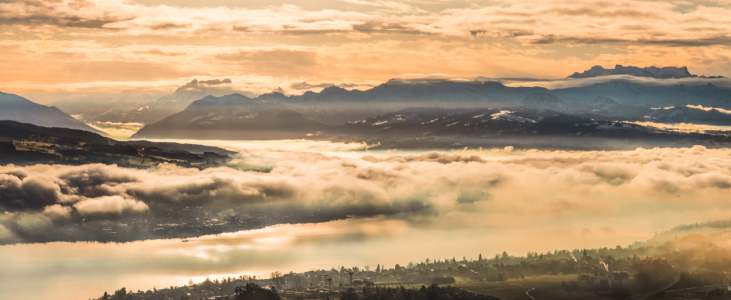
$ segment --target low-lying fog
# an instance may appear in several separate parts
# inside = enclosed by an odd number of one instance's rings
[[[193,238],[184,244],[180,239],[143,241],[122,244],[74,243],[24,244],[0,246],[0,289],[8,298],[27,299],[52,296],[58,299],[81,299],[96,297],[124,286],[132,290],[175,285],[235,274],[266,276],[272,271],[300,271],[329,267],[405,264],[431,258],[492,256],[503,251],[516,255],[559,249],[624,246],[680,224],[727,218],[731,210],[728,194],[731,187],[731,150],[698,147],[678,149],[639,149],[632,151],[567,152],[502,149],[437,152],[366,151],[364,145],[293,141],[246,142],[199,141],[238,150],[242,154],[231,166],[200,171],[166,166],[151,170],[132,170],[109,166],[68,166],[0,167],[0,193],[27,193],[24,187],[44,187],[46,202],[0,215],[0,239],[22,239],[23,229],[63,227],[65,218],[80,215],[116,221],[118,216],[183,205],[294,205],[323,209],[349,209],[358,212],[353,218],[316,224],[274,226],[265,229]],[[379,214],[404,203],[420,203],[409,210],[395,210],[390,214]]]
[[[629,122],[631,123],[643,126],[650,127],[665,131],[683,133],[708,133],[713,134],[728,135],[731,130],[731,126],[707,125],[703,124],[681,123],[672,123],[672,124],[644,121],[642,122]]]

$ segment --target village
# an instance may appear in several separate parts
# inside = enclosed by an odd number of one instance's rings
[[[248,298],[241,292],[244,286],[271,294],[272,299],[422,299],[483,299],[511,299],[515,296],[528,296],[535,299],[549,295],[563,299],[632,299],[653,296],[653,299],[728,299],[731,295],[728,281],[722,272],[683,272],[680,262],[638,255],[650,253],[652,248],[633,248],[613,248],[562,250],[544,253],[532,253],[519,257],[504,253],[488,259],[480,256],[476,259],[461,258],[426,259],[421,262],[388,267],[377,264],[375,268],[343,267],[307,271],[302,273],[273,271],[268,278],[245,275],[212,280],[208,279],[200,283],[189,282],[187,286],[136,292],[118,291],[97,299],[104,300],[201,300],[266,299],[271,298]]]

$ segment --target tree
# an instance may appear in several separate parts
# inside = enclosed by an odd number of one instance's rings
[[[380,264],[378,264],[376,269],[376,273],[380,274],[381,270]]]
[[[127,295],[127,292],[125,287],[123,287],[119,290],[115,291],[114,295],[111,298],[111,300],[125,300]]]
[[[478,260],[479,261],[481,262],[482,260],[482,256],[480,252]]]
[[[110,298],[110,297],[106,291],[105,291],[103,296],[102,299],[103,300],[109,300]]]
[[[203,290],[213,290],[214,282],[212,282],[207,276],[206,280],[199,285],[202,291]]]
[[[248,283],[244,286],[240,286],[235,288],[234,299],[237,300],[281,300],[281,297],[278,296],[274,287],[270,290],[262,288],[256,284],[252,283]]]

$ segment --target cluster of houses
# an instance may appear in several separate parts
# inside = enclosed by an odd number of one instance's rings
[[[602,274],[597,273],[593,276],[583,274],[578,276],[578,280],[568,282],[569,286],[573,287],[582,288],[606,288],[610,289],[614,286],[625,283],[629,283],[630,279],[628,272],[605,272]]]

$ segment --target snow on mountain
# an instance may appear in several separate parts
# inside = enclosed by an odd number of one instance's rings
[[[536,109],[614,120],[645,120],[653,108],[679,106],[698,106],[731,109],[731,90],[710,84],[695,86],[678,85],[666,86],[650,86],[623,80],[615,80],[593,84],[588,86],[550,90],[540,87],[509,87],[497,82],[465,82],[445,81],[425,83],[407,83],[393,80],[368,90],[348,90],[335,86],[326,88],[319,92],[307,92],[301,95],[286,95],[276,92],[253,97],[235,94],[218,97],[208,96],[193,102],[181,112],[174,114],[155,124],[149,124],[138,133],[138,137],[146,136],[167,137],[167,133],[176,132],[174,136],[179,136],[187,130],[202,131],[218,128],[227,132],[244,131],[257,128],[257,136],[276,127],[269,117],[289,115],[287,123],[302,128],[291,128],[289,138],[316,133],[319,128],[349,124],[411,108],[469,109],[510,109],[519,106]],[[399,123],[403,119],[394,116],[389,120],[369,121],[369,124],[380,122],[376,127]],[[427,122],[436,118],[424,117],[420,122]],[[690,118],[703,123],[704,118]],[[237,136],[253,138],[246,134]]]

